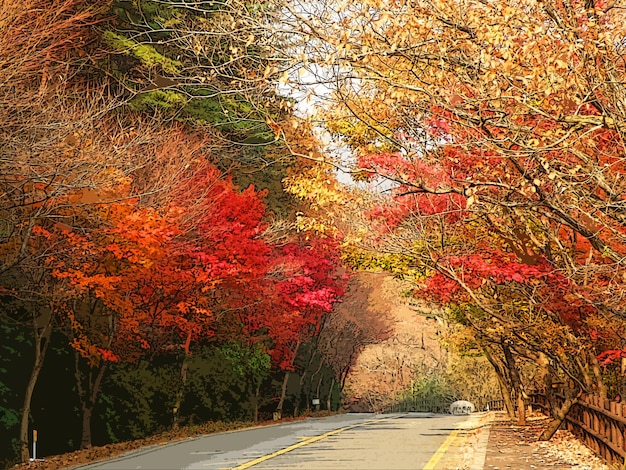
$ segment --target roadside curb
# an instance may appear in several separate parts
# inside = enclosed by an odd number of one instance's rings
[[[450,435],[448,439],[437,452],[429,464],[431,469],[446,470],[483,470],[486,458],[491,427],[495,419],[493,412],[480,412],[471,414],[467,419],[460,423]]]
[[[472,469],[482,470],[484,468],[492,423],[495,421],[495,415],[491,412],[485,412],[483,416],[479,417],[477,425],[478,432],[477,439],[476,448],[473,454],[473,458],[470,464],[469,468]]]

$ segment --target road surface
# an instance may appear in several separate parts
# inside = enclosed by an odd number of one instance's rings
[[[204,470],[233,469],[237,470],[254,469],[348,469],[352,470],[379,469],[422,469],[426,470],[460,468],[482,470],[489,428],[481,424],[482,414],[463,416],[438,415],[423,413],[410,413],[383,415],[363,414],[346,414],[204,436],[138,450],[113,459],[82,466],[80,470],[177,469]]]

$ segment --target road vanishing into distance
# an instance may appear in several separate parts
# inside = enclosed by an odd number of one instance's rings
[[[372,469],[443,469],[460,468],[483,469],[489,429],[481,424],[483,413],[458,416],[424,413],[403,413],[379,415],[364,413],[351,413],[209,435],[136,450],[119,457],[79,467],[80,470],[179,469],[201,470],[236,469],[347,469],[351,470]]]

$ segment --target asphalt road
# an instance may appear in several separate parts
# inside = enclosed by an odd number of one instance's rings
[[[80,467],[81,470],[172,469],[208,470],[227,469],[348,469],[352,470],[377,469],[421,469],[482,468],[488,432],[480,424],[480,415],[457,416],[416,413],[377,415],[364,413],[339,415],[219,434],[214,434],[158,446],[152,446],[129,453],[117,458]]]

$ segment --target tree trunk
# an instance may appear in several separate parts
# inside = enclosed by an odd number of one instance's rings
[[[591,354],[590,357],[592,365],[592,369],[594,374],[596,386],[597,386],[597,394],[603,398],[607,398],[608,394],[607,388],[602,379],[602,373],[601,368],[596,356],[593,354]]]
[[[515,419],[515,409],[510,391],[510,387],[505,375],[504,369],[504,365],[493,355],[488,346],[482,345],[483,352],[484,352],[487,359],[492,366],[496,374],[507,413],[510,419]]]
[[[571,408],[578,400],[578,396],[568,396],[560,407],[551,410],[551,414],[553,415],[553,419],[547,426],[537,440],[546,441],[550,439],[555,433],[559,428],[565,419],[568,413]]]
[[[511,394],[508,385],[502,376],[497,374],[498,379],[506,411],[510,419],[515,419],[515,408]]]
[[[517,425],[523,426],[527,424],[526,419],[526,410],[524,397],[520,389],[517,394],[517,415],[518,419],[517,421]]]
[[[517,411],[518,425],[526,425],[525,391],[517,367],[515,359],[509,346],[506,341],[502,341],[501,346],[503,350],[511,383],[517,394]]]
[[[174,429],[178,428],[180,421],[180,411],[184,397],[186,387],[188,366],[191,355],[190,349],[191,339],[191,333],[188,333],[186,341],[183,346],[184,352],[184,356],[181,368],[181,385],[176,396],[174,407],[172,411],[172,416],[173,420],[172,425]]]
[[[311,412],[311,397],[310,386],[311,384],[309,382],[309,385],[305,394],[306,406],[306,412],[309,413]]]
[[[174,407],[172,411],[173,423],[173,428],[177,429],[180,423],[180,411],[184,397],[186,386],[187,378],[187,374],[189,359],[189,355],[185,354],[181,368],[181,385],[177,393],[175,402]]]
[[[300,387],[300,392],[294,406],[294,417],[298,417],[301,405],[303,392],[304,388],[304,384],[307,380],[307,375],[308,369],[311,365],[313,354],[311,357],[307,366],[302,372],[299,383]],[[304,393],[305,406],[308,410],[307,404],[308,398],[308,391]]]
[[[284,377],[283,383],[281,389],[281,395],[277,406],[276,411],[278,415],[278,419],[282,419],[282,413],[284,404],[286,397],[287,388],[288,380],[291,373],[287,370]],[[293,365],[301,343],[302,342],[298,341],[295,346],[292,358],[290,363],[291,367]]]
[[[353,348],[348,361],[346,365],[340,372],[339,382],[340,384],[340,392],[343,392],[347,379],[352,368],[352,365],[357,352],[357,348]]]
[[[287,385],[289,378],[290,373],[289,371],[285,371],[285,375],[283,381],[281,389],[281,395],[277,406],[276,411],[278,414],[278,419],[282,419],[282,412],[286,395]]]
[[[29,420],[32,398],[44,361],[52,332],[52,313],[50,313],[48,320],[41,330],[37,325],[37,318],[33,318],[33,328],[35,340],[35,358],[33,367],[26,387],[23,404],[21,411],[20,438],[20,456],[22,464],[28,462],[30,458],[29,443]]]
[[[550,440],[553,435],[554,435],[561,425],[563,420],[561,419],[552,419],[537,440],[542,441],[546,441]]]
[[[552,437],[562,424],[571,408],[579,399],[581,391],[575,388],[566,387],[564,390],[565,397],[563,403],[559,406],[554,392],[552,379],[553,375],[553,370],[548,358],[543,354],[541,354],[539,363],[544,371],[545,392],[550,408],[550,413],[553,418],[538,438],[541,441],[547,441]]]
[[[258,423],[259,411],[259,403],[260,387],[260,383],[257,383],[255,392],[254,405],[254,411],[253,415],[254,423]]]
[[[91,419],[92,415],[93,407],[88,407],[84,405],[82,407],[82,426],[81,445],[81,449],[85,449],[90,448],[92,444],[91,439]]]
[[[580,371],[587,390],[592,390],[594,387],[594,380],[592,380],[587,359],[589,355],[584,356],[585,361],[584,364],[579,356],[575,358],[576,363]]]
[[[80,353],[75,350],[75,377],[78,394],[81,407],[82,418],[81,449],[86,449],[92,447],[91,421],[93,410],[99,394],[101,383],[108,365],[108,363],[102,361],[94,378],[93,369],[89,369],[86,380],[80,368]]]
[[[331,409],[331,405],[332,393],[335,383],[335,378],[333,377],[331,381],[331,385],[329,389],[327,400],[327,409],[330,415]]]

